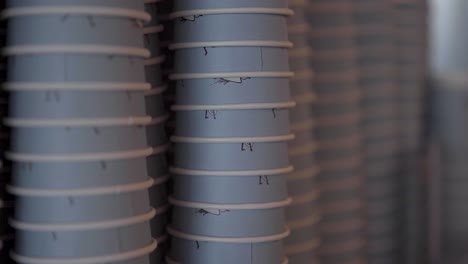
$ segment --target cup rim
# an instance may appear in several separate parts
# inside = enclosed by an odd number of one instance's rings
[[[292,42],[288,41],[280,41],[258,40],[241,40],[239,41],[217,41],[195,42],[183,42],[173,43],[169,45],[169,50],[191,49],[196,48],[202,48],[223,47],[257,47],[280,48],[289,49],[294,46]]]
[[[248,78],[246,77],[255,78],[290,78],[294,77],[294,72],[221,72],[219,73],[184,73],[170,74],[169,77],[170,80],[181,80],[202,79],[206,79],[227,78]]]
[[[25,127],[29,128],[62,127],[103,127],[126,126],[143,126],[154,125],[162,123],[168,119],[168,115],[161,117],[153,118],[150,116],[132,117],[98,118],[76,118],[54,119],[46,119],[26,118],[5,118],[3,122],[6,126],[17,128]]]
[[[143,48],[126,46],[104,45],[80,44],[42,44],[40,45],[16,45],[8,46],[2,49],[2,55],[7,56],[5,57],[17,56],[53,54],[58,54],[62,55],[71,54],[82,55],[80,54],[91,55],[123,56],[140,57],[146,59],[151,57],[150,50]]]
[[[191,208],[209,210],[209,209],[222,210],[232,210],[230,211],[239,210],[254,210],[271,209],[275,209],[285,207],[291,204],[292,200],[290,197],[284,200],[265,203],[245,203],[239,204],[241,203],[231,204],[218,204],[197,202],[185,201],[176,199],[171,196],[169,198],[169,203],[174,206],[186,208]]]
[[[169,234],[174,237],[181,239],[189,240],[194,241],[213,242],[228,243],[242,244],[249,243],[261,243],[279,241],[285,238],[290,235],[290,231],[286,226],[284,232],[277,234],[267,236],[257,237],[242,237],[238,238],[230,237],[218,237],[195,235],[186,233],[176,230],[169,226],[167,229]]]
[[[249,177],[261,175],[266,175],[270,176],[286,174],[295,171],[292,165],[287,167],[274,169],[258,170],[234,171],[220,171],[196,170],[186,169],[175,167],[170,167],[170,173],[177,174],[187,176],[225,176],[227,177],[232,176],[236,176]]]
[[[151,244],[145,247],[135,250],[109,255],[94,257],[72,258],[39,258],[23,256],[18,254],[13,251],[9,252],[12,259],[20,263],[31,264],[103,264],[111,262],[123,261],[133,259],[147,255],[148,255],[156,249],[158,244],[155,239]]]
[[[286,134],[286,135],[263,137],[192,137],[172,136],[171,141],[175,143],[198,144],[233,144],[249,142],[250,143],[268,143],[285,142],[293,140],[295,138],[294,134]]]
[[[116,228],[120,228],[124,227],[143,223],[148,222],[156,216],[156,210],[152,207],[149,212],[142,214],[125,218],[117,219],[113,220],[97,221],[82,222],[74,223],[61,224],[57,223],[49,224],[41,224],[24,222],[18,221],[12,218],[9,219],[9,222],[12,227],[18,230],[23,230],[33,232],[75,232],[103,230]]]
[[[2,88],[7,91],[46,91],[53,90],[76,91],[108,91],[112,92],[117,91],[151,91],[151,84],[144,82],[139,83],[137,82],[133,83],[117,82],[8,82],[3,84],[2,83]]]
[[[195,111],[218,110],[250,110],[273,109],[287,109],[296,107],[296,102],[292,101],[287,102],[262,103],[233,104],[220,104],[214,105],[216,104],[204,105],[175,105],[171,106],[171,110],[176,112],[181,111]]]

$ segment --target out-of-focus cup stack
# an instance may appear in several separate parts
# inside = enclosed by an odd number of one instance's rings
[[[320,173],[318,179],[320,194],[319,202],[321,215],[320,232],[321,236],[320,257],[321,263],[329,264],[340,263],[366,263],[366,235],[365,230],[366,224],[365,175],[363,171],[363,163],[361,135],[361,115],[360,106],[361,94],[358,84],[357,56],[358,50],[356,46],[357,29],[354,19],[354,3],[350,0],[310,0],[308,8],[308,21],[310,26],[309,41],[312,52],[312,67],[315,73],[313,88],[318,98],[313,107],[316,125],[315,135],[320,147],[317,153],[317,160],[320,167]]]
[[[464,263],[468,256],[467,252],[468,234],[468,211],[466,207],[468,200],[468,196],[466,190],[468,187],[468,167],[466,162],[466,158],[468,150],[468,144],[466,137],[468,126],[466,119],[466,106],[468,98],[468,91],[466,87],[466,72],[461,72],[457,73],[450,73],[443,76],[439,76],[434,93],[434,99],[435,103],[433,106],[435,117],[434,127],[440,144],[441,154],[441,181],[441,238],[443,263],[458,264]]]
[[[8,218],[11,216],[13,208],[12,196],[6,192],[6,187],[10,180],[11,170],[8,162],[5,160],[4,155],[9,146],[9,130],[6,126],[0,125],[0,204],[0,263],[10,263],[9,261],[8,252],[12,242],[13,236],[13,232],[8,223]],[[8,95],[4,91],[0,91],[0,118],[2,119],[7,116],[8,108]],[[0,84],[5,82],[7,74],[6,58],[0,55]],[[0,20],[0,48],[3,49],[6,43],[6,24],[4,20]],[[3,1],[0,5],[0,12],[4,10],[5,4]]]
[[[12,183],[7,190],[15,196],[15,215],[9,222],[16,230],[16,246],[11,255],[16,262],[26,264],[49,263],[88,263],[149,264],[151,255],[158,243],[151,237],[150,220],[158,213],[151,207],[148,189],[152,191],[151,200],[160,199],[158,195],[164,195],[154,185],[159,178],[153,179],[151,163],[147,168],[147,158],[158,155],[163,150],[153,143],[163,136],[152,132],[155,119],[149,115],[145,106],[145,96],[152,86],[145,82],[145,60],[151,58],[151,53],[143,46],[143,25],[152,18],[145,12],[143,0],[71,0],[67,1],[45,0],[39,1],[11,0],[2,14],[8,21],[8,43],[3,52],[8,58],[8,80],[2,87],[10,93],[9,116],[4,123],[11,127],[11,147],[6,157],[12,161]]]
[[[148,173],[150,177],[154,179],[154,184],[150,191],[150,195],[151,207],[156,208],[157,216],[153,218],[151,223],[152,235],[158,242],[158,247],[152,255],[152,262],[159,263],[164,262],[166,251],[168,247],[168,236],[166,233],[166,225],[170,216],[168,199],[168,186],[169,176],[167,154],[169,147],[169,142],[166,136],[166,123],[169,118],[169,114],[166,108],[163,96],[167,88],[167,82],[163,79],[162,66],[166,58],[160,46],[160,41],[161,33],[165,30],[164,26],[160,21],[158,11],[158,1],[152,0],[145,0],[145,9],[152,17],[152,21],[144,26],[144,39],[146,47],[151,53],[150,57],[145,60],[145,72],[147,82],[151,85],[151,89],[145,93],[145,102],[148,116],[152,118],[151,124],[147,126],[147,136],[149,146],[156,150],[147,160]]]
[[[428,211],[427,192],[425,178],[421,171],[420,156],[423,139],[424,103],[427,86],[425,80],[426,76],[427,38],[428,26],[427,19],[428,13],[426,0],[393,0],[396,43],[398,84],[399,100],[400,135],[401,145],[402,176],[404,180],[406,204],[404,206],[406,210],[405,219],[406,235],[405,242],[407,263],[427,263],[423,257],[427,248],[427,244],[420,241],[427,241],[428,219],[427,213]]]
[[[291,129],[296,137],[290,144],[289,154],[291,162],[296,170],[289,175],[288,182],[289,192],[293,199],[292,205],[287,208],[287,219],[291,234],[286,240],[286,251],[290,264],[313,264],[318,263],[317,253],[320,242],[318,227],[320,216],[318,209],[318,199],[319,193],[316,183],[319,167],[315,160],[315,155],[318,146],[314,138],[314,128],[315,124],[312,114],[312,105],[316,98],[312,90],[312,83],[314,75],[310,63],[312,53],[308,41],[309,26],[306,20],[306,0],[290,0],[289,4],[294,13],[289,19],[289,38],[295,46],[289,51],[291,69],[295,74],[291,81],[291,91],[293,100],[298,104],[291,111]]]
[[[401,198],[403,194],[400,178],[399,156],[400,152],[399,145],[398,99],[396,77],[395,42],[392,17],[392,4],[387,0],[355,0],[355,19],[358,30],[357,45],[358,49],[359,85],[363,93],[362,104],[362,131],[365,138],[365,165],[367,178],[368,230],[368,264],[399,263],[401,254],[400,246],[403,241],[401,219]]]
[[[171,170],[174,181],[174,192],[170,200],[173,207],[172,221],[168,230],[171,236],[171,248],[168,259],[171,263],[198,264],[236,264],[240,263],[273,264],[287,263],[282,240],[290,234],[286,226],[285,208],[291,201],[287,193],[287,177],[292,170],[288,155],[288,142],[294,138],[289,129],[289,109],[295,105],[290,99],[289,78],[293,76],[289,69],[288,50],[292,45],[288,40],[287,16],[292,15],[286,0],[196,0],[175,0],[172,16],[174,20],[174,40],[170,47],[174,52],[174,73],[170,76],[176,83],[176,103],[172,108],[176,113],[176,130],[172,138],[175,156]]]

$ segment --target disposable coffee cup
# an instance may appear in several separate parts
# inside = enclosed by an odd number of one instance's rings
[[[288,0],[274,0],[270,1],[264,0],[254,0],[252,1],[248,0],[244,0],[236,1],[235,3],[227,0],[223,0],[219,1],[215,0],[204,0],[195,2],[188,0],[178,0],[174,2],[174,11],[185,11],[203,9],[209,9],[232,8],[255,8],[259,7],[264,8],[288,8]]]
[[[58,119],[81,118],[119,118],[140,117],[145,116],[144,99],[143,92],[139,91],[131,92],[127,92],[123,90],[113,92],[99,91],[88,92],[84,91],[57,91],[44,89],[43,91],[15,91],[10,94],[10,118],[27,119]],[[28,104],[28,108],[23,106]]]
[[[151,15],[151,21],[146,24],[146,27],[151,27],[158,26],[162,19],[159,17],[163,15],[165,10],[159,0],[154,1],[150,0],[152,1],[144,1],[144,5],[145,9],[146,12]]]
[[[67,196],[52,196],[53,192],[48,196],[28,195],[24,189],[14,189],[14,193],[17,195],[15,203],[17,209],[15,212],[15,220],[30,223],[53,224],[61,224],[81,222],[106,221],[110,221],[116,219],[123,219],[130,218],[136,215],[144,215],[151,211],[149,203],[148,193],[148,189],[139,188],[141,190],[130,192],[126,192],[119,194],[84,196],[73,195]]]
[[[283,138],[273,139],[268,143],[268,138],[261,139],[264,142],[259,142],[254,138],[245,138],[245,142],[221,143],[210,143],[184,142],[183,138],[173,138],[174,146],[174,152],[179,154],[174,157],[174,166],[186,169],[201,170],[257,170],[283,168],[289,166],[287,143]]]
[[[270,236],[284,232],[286,221],[284,214],[284,206],[288,205],[290,201],[286,200],[269,203],[259,204],[244,204],[230,205],[194,203],[180,201],[172,199],[171,202],[173,205],[171,227],[181,232],[195,235],[215,237],[230,237],[234,238]],[[255,209],[243,209],[245,208],[257,208]]]
[[[288,78],[273,77],[269,78],[246,77],[226,78],[196,79],[176,80],[176,100],[179,105],[202,105],[225,104],[260,103],[286,102],[290,100],[290,87]]]
[[[259,109],[248,109],[250,106],[244,106],[243,109],[235,110],[225,109],[213,109],[213,106],[206,106],[208,110],[192,110],[180,111],[176,110],[176,128],[175,135],[179,136],[190,137],[243,137],[256,136],[263,137],[283,135],[289,133],[289,107],[293,105],[292,103],[278,103],[276,104],[267,104],[263,107]],[[173,107],[177,110],[178,105]]]
[[[174,21],[174,36],[173,47],[179,44],[184,44],[226,41],[250,41],[248,42],[258,41],[287,42],[288,38],[287,19],[286,15],[290,12],[288,9],[275,9],[285,15],[270,14],[266,14],[272,11],[266,11],[265,14],[259,13],[250,13],[247,11],[243,13],[230,13],[227,9],[224,14],[209,14],[209,9],[204,10],[194,10],[172,14]],[[270,30],[275,27],[274,31]]]
[[[286,48],[256,46],[250,47],[241,47],[211,46],[208,44],[200,47],[175,50],[174,55],[174,73],[179,74],[192,74],[225,73],[239,72],[243,73],[256,72],[289,72],[288,51]]]
[[[109,90],[116,89],[120,90],[141,89],[145,89],[145,85],[141,83],[145,80],[144,71],[144,59],[149,56],[149,52],[145,49],[111,48],[106,48],[92,46],[80,48],[71,47],[63,48],[63,51],[58,48],[52,52],[47,50],[42,51],[43,47],[37,50],[8,50],[3,52],[10,57],[8,64],[9,74],[9,82],[13,82],[17,87],[25,89],[57,90],[67,88],[63,83],[68,84],[71,89],[99,90],[99,87],[103,86]],[[5,89],[10,90],[7,83]]]
[[[220,261],[227,264],[249,263],[256,264],[282,263],[284,259],[284,252],[283,243],[281,240],[263,241],[257,242],[233,243],[212,241],[190,240],[173,236],[171,240],[171,249],[169,255],[170,258],[176,262],[192,264],[199,263],[217,263]]]
[[[40,45],[92,45],[113,46],[136,47],[143,47],[143,28],[141,24],[145,20],[138,20],[129,15],[122,12],[118,15],[114,15],[102,16],[82,13],[67,16],[67,11],[60,14],[48,14],[45,11],[46,15],[38,16],[13,16],[8,18],[8,40],[9,46]],[[32,24],[38,31],[32,31]],[[41,34],[36,34],[36,32],[41,32]]]
[[[216,172],[208,171],[191,171],[175,168],[171,169],[174,181],[173,197],[179,200],[206,203],[240,204],[245,203],[265,203],[284,200],[287,199],[288,192],[286,183],[287,173],[292,170],[291,166],[287,168],[267,171],[238,171],[236,176],[236,171],[220,171]],[[243,190],[244,195],[239,195],[239,190]],[[230,186],[230,188],[225,188],[225,186]]]
[[[148,179],[148,173],[146,165],[146,156],[136,158],[132,158],[120,160],[99,160],[83,162],[14,162],[12,165],[12,183],[14,186],[31,189],[44,189],[57,190],[70,189],[93,188],[103,187],[115,185],[120,185],[133,184],[144,181]]]
[[[12,130],[11,151],[15,153],[21,153],[39,155],[54,155],[61,154],[65,155],[85,153],[105,153],[143,149],[147,147],[146,136],[146,129],[142,126],[122,126],[100,127],[63,127],[17,127]]]
[[[81,258],[100,257],[110,255],[121,254],[127,252],[133,252],[136,250],[150,246],[153,240],[150,235],[150,228],[147,222],[116,228],[108,228],[100,230],[80,231],[50,231],[46,232],[42,231],[22,230],[17,230],[15,253],[22,256],[38,259],[45,258],[55,259],[56,258]]]

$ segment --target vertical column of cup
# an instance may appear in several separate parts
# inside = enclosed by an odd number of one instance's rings
[[[16,196],[16,211],[10,223],[16,230],[16,246],[12,256],[17,263],[90,263],[149,264],[149,254],[158,246],[151,236],[149,220],[157,213],[151,208],[148,191],[157,180],[150,177],[146,161],[147,157],[158,154],[161,149],[149,147],[147,142],[155,139],[146,135],[154,120],[146,114],[144,93],[152,87],[144,81],[144,60],[151,56],[143,46],[143,24],[151,19],[144,11],[143,1],[65,1],[60,3],[49,0],[31,2],[14,0],[9,2],[1,17],[8,20],[8,46],[2,51],[8,58],[8,81],[3,86],[10,94],[10,113],[5,122],[12,130],[11,149],[6,156],[12,161],[13,179],[8,191]]]
[[[440,152],[441,167],[440,171],[441,179],[440,195],[441,199],[441,235],[442,255],[444,263],[461,263],[466,257],[466,241],[468,241],[468,227],[467,223],[468,215],[468,211],[465,206],[467,199],[466,191],[468,181],[467,174],[468,170],[466,164],[466,155],[468,148],[466,137],[467,123],[463,117],[466,112],[467,93],[466,84],[464,78],[457,80],[452,76],[443,78],[439,77],[435,86],[433,108],[435,121],[434,122],[434,130],[440,145]]]
[[[10,180],[10,167],[8,163],[4,158],[5,151],[8,149],[9,141],[9,131],[6,126],[0,125],[0,148],[1,152],[0,157],[0,263],[9,263],[8,252],[12,242],[13,232],[8,224],[8,219],[12,212],[12,197],[6,193],[6,187]],[[7,114],[8,104],[8,94],[0,90],[0,118],[5,118]],[[6,58],[0,55],[0,83],[4,83],[6,79],[7,69]],[[6,26],[5,21],[0,21],[0,48],[4,48],[6,40]],[[1,2],[0,5],[0,12],[4,9],[5,3]]]
[[[312,53],[308,41],[309,26],[306,20],[306,1],[298,1],[290,0],[289,4],[294,13],[289,19],[289,38],[294,46],[289,52],[291,70],[295,72],[295,76],[291,80],[291,89],[292,97],[297,105],[291,111],[291,131],[297,136],[290,144],[289,154],[291,163],[296,170],[288,176],[288,190],[293,200],[292,204],[285,210],[291,234],[286,240],[286,252],[290,264],[313,263],[318,263],[317,253],[320,242],[318,227],[320,216],[318,208],[318,200],[319,192],[316,186],[316,180],[319,168],[314,156],[318,146],[313,136],[314,132],[314,122],[312,114],[312,105],[316,98],[312,90],[312,83],[314,75],[310,63]]]
[[[343,0],[330,1],[320,0],[310,0],[308,8],[308,21],[311,29],[309,35],[309,43],[313,50],[311,62],[315,75],[313,86],[317,94],[317,101],[313,106],[316,124],[315,135],[320,147],[316,155],[320,168],[320,173],[318,179],[318,187],[320,191],[319,205],[322,216],[320,226],[321,238],[320,257],[321,263],[364,263],[366,258],[365,241],[366,212],[365,189],[365,177],[362,166],[361,131],[360,127],[361,121],[360,105],[361,93],[358,87],[357,54],[356,40],[357,30],[354,24],[353,10],[353,1]]]
[[[287,193],[287,176],[292,170],[288,157],[288,141],[294,138],[289,129],[289,109],[295,105],[290,99],[289,78],[293,75],[289,70],[287,49],[291,47],[287,33],[287,16],[293,14],[287,7],[287,0],[264,1],[260,0],[202,0],[198,1],[178,0],[174,2],[174,43],[170,46],[174,51],[174,73],[170,76],[176,82],[176,103],[172,108],[176,113],[176,128],[172,141],[174,145],[174,166],[171,170],[174,180],[174,192],[170,200],[173,206],[172,222],[168,231],[172,236],[171,250],[169,256],[170,261],[189,264],[224,263],[231,264],[243,263],[262,264],[287,262],[282,241],[290,232],[286,227],[285,208],[291,201]]]
[[[355,0],[355,18],[358,29],[358,40],[357,45],[359,50],[358,59],[360,74],[359,85],[363,93],[362,107],[363,111],[363,120],[362,126],[365,139],[366,159],[365,163],[367,178],[368,228],[368,263],[397,263],[401,254],[400,246],[402,242],[401,209],[400,198],[403,194],[400,180],[399,163],[398,105],[397,96],[395,59],[393,26],[391,16],[391,3],[386,0],[371,1],[365,0]]]
[[[402,176],[405,181],[406,190],[405,198],[406,202],[404,206],[406,211],[406,258],[407,263],[425,263],[423,256],[427,246],[423,241],[427,241],[425,235],[427,228],[427,207],[426,192],[419,165],[419,155],[422,140],[423,108],[423,102],[425,94],[426,47],[427,21],[427,7],[424,0],[396,0],[394,4],[397,48],[399,97],[401,146]]]

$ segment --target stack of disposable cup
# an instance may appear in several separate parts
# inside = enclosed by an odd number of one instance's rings
[[[358,30],[357,46],[359,51],[358,55],[359,71],[360,78],[359,85],[363,92],[362,105],[363,114],[362,125],[366,154],[365,165],[367,177],[368,229],[368,263],[398,263],[400,255],[400,246],[402,242],[400,199],[403,195],[400,181],[399,162],[398,108],[396,78],[393,27],[391,17],[391,3],[387,0],[355,0],[355,19]]]
[[[320,228],[321,244],[319,251],[321,263],[329,264],[340,263],[364,263],[366,259],[366,236],[365,229],[366,225],[365,176],[362,166],[361,131],[360,127],[361,121],[360,103],[361,95],[358,85],[357,56],[358,51],[356,45],[357,29],[354,23],[354,3],[350,0],[329,1],[325,0],[309,0],[307,19],[310,25],[309,42],[310,46],[313,50],[312,59],[312,67],[315,73],[313,88],[317,95],[317,100],[313,108],[316,122],[315,135],[320,147],[316,155],[320,170],[318,177],[318,187],[320,191],[319,203],[321,216]]]
[[[151,223],[152,235],[158,242],[158,247],[152,256],[152,262],[160,263],[164,261],[167,247],[168,237],[166,230],[166,226],[169,216],[169,204],[167,199],[169,178],[168,163],[166,155],[169,147],[169,143],[166,136],[166,129],[165,125],[169,117],[163,98],[164,93],[167,89],[167,83],[163,80],[162,65],[166,58],[160,46],[160,34],[165,30],[164,26],[160,22],[158,12],[158,1],[150,0],[145,0],[145,9],[152,17],[151,22],[145,25],[144,32],[144,39],[146,47],[151,53],[150,57],[145,60],[145,70],[147,82],[151,85],[151,89],[145,93],[146,114],[152,118],[152,123],[148,126],[146,130],[149,146],[155,149],[162,150],[147,158],[147,164],[149,176],[154,179],[154,184],[150,192],[150,203],[153,208],[156,208],[157,215],[153,218]]]
[[[456,264],[461,263],[467,257],[468,227],[468,211],[465,205],[468,200],[468,196],[465,189],[468,188],[468,168],[466,164],[466,157],[468,150],[468,146],[466,138],[466,134],[468,126],[466,119],[462,118],[466,115],[466,104],[468,96],[468,92],[466,88],[466,73],[460,75],[447,74],[446,78],[439,77],[434,96],[435,100],[434,108],[435,120],[435,129],[440,143],[441,157],[441,236],[443,259],[444,263]]]
[[[11,128],[11,149],[6,155],[12,162],[12,183],[7,190],[15,196],[15,215],[9,222],[16,230],[16,246],[11,256],[18,263],[30,264],[47,263],[87,263],[148,264],[157,243],[151,236],[150,221],[157,213],[151,206],[148,190],[152,189],[151,200],[159,199],[163,193],[156,184],[155,169],[147,165],[147,160],[160,155],[165,147],[152,147],[161,135],[146,133],[158,122],[146,112],[145,96],[152,86],[145,82],[144,62],[151,57],[143,42],[143,25],[152,18],[144,10],[143,1],[127,0],[83,0],[67,1],[45,0],[41,1],[11,0],[2,14],[3,19],[8,19],[8,44],[3,52],[8,58],[8,80],[2,87],[10,92],[9,117],[3,121]]]
[[[291,162],[296,170],[288,176],[288,184],[289,192],[293,200],[292,204],[287,209],[287,219],[291,234],[286,240],[286,252],[290,264],[309,264],[318,263],[317,253],[320,242],[320,237],[318,231],[318,225],[320,218],[318,207],[318,200],[319,192],[316,186],[316,179],[319,172],[319,167],[315,160],[315,153],[317,149],[317,144],[314,139],[313,132],[315,123],[312,114],[312,105],[316,98],[312,90],[313,72],[310,65],[312,52],[307,41],[307,35],[310,31],[306,19],[306,1],[290,0],[289,4],[295,14],[289,18],[289,38],[295,46],[289,51],[291,69],[296,73],[291,82],[291,91],[293,98],[297,105],[291,112],[291,131],[297,136],[290,144],[289,154]]]
[[[427,191],[422,173],[418,163],[422,144],[424,109],[423,103],[427,86],[425,82],[427,48],[427,4],[425,0],[394,0],[394,17],[397,52],[399,97],[401,154],[402,166],[402,178],[405,179],[406,192],[405,196],[406,204],[405,226],[406,230],[406,253],[407,263],[427,263],[423,256],[428,247],[426,242],[428,205],[427,201]]]
[[[10,248],[13,236],[13,232],[8,224],[8,219],[12,212],[12,197],[6,193],[6,187],[10,180],[10,170],[8,162],[4,158],[5,151],[8,147],[9,137],[9,132],[7,127],[0,125],[0,151],[1,149],[0,158],[0,263],[9,263],[8,252],[9,248]],[[0,90],[0,118],[5,118],[7,114],[8,104],[8,98],[6,93]],[[5,82],[6,76],[6,61],[4,57],[0,55],[0,83]],[[4,21],[0,21],[0,47],[3,48],[6,40],[6,25]],[[0,12],[4,9],[5,2],[0,3]]]
[[[266,1],[262,0],[175,0],[174,5],[174,41],[170,47],[174,50],[174,73],[170,76],[176,82],[176,103],[172,108],[176,113],[176,130],[172,139],[174,146],[174,162],[171,170],[174,181],[174,192],[169,202],[173,205],[172,221],[168,230],[171,236],[171,248],[168,259],[171,263],[198,264],[233,263],[272,264],[287,263],[282,240],[291,233],[286,226],[285,208],[291,201],[287,193],[287,178],[292,169],[288,156],[288,142],[294,138],[289,129],[289,109],[296,104],[290,100],[289,79],[293,74],[289,71],[288,50],[292,45],[288,40],[287,17],[293,13],[287,7],[287,0]]]

